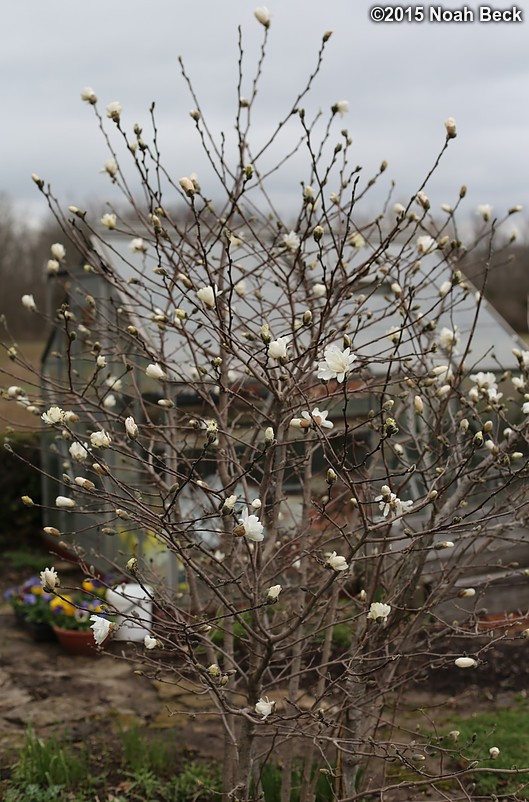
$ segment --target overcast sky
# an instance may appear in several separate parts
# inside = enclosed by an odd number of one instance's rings
[[[312,114],[346,98],[351,110],[336,126],[336,142],[341,127],[347,127],[354,141],[352,159],[370,175],[385,158],[389,163],[385,188],[393,178],[398,184],[394,200],[407,201],[431,166],[444,140],[444,119],[455,116],[459,131],[428,190],[433,206],[455,202],[461,183],[469,186],[467,209],[470,217],[478,203],[491,203],[499,213],[516,203],[529,209],[529,21],[515,24],[374,23],[369,20],[369,4],[358,0],[269,0],[272,17],[268,58],[255,116],[257,141],[286,112],[313,66],[323,32],[333,30],[323,69],[304,107]],[[43,213],[43,205],[30,178],[32,171],[47,179],[63,202],[80,206],[108,194],[109,179],[99,172],[107,154],[90,107],[80,101],[80,92],[87,84],[96,90],[102,110],[113,99],[123,103],[123,126],[131,129],[135,121],[147,125],[149,103],[156,101],[162,152],[175,179],[196,171],[203,186],[209,179],[189,113],[194,105],[179,74],[177,57],[182,55],[212,130],[231,132],[236,107],[237,25],[242,25],[248,69],[254,65],[263,30],[252,14],[256,4],[247,0],[113,0],[94,0],[84,4],[59,0],[4,0],[0,33],[1,121],[0,189],[31,214]],[[284,169],[274,183],[283,209],[299,187],[300,176],[293,167]]]

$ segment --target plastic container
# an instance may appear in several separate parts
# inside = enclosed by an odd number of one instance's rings
[[[135,583],[126,583],[118,586],[112,590],[108,590],[106,594],[106,600],[118,613],[116,620],[119,627],[114,636],[114,640],[131,641],[143,641],[145,635],[150,634],[152,623],[152,602],[150,598],[151,588],[147,586],[143,587]]]

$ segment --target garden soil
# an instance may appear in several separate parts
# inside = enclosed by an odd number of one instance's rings
[[[73,656],[64,653],[57,642],[36,643],[17,623],[10,605],[3,600],[3,592],[18,579],[4,570],[0,575],[0,734],[0,780],[8,775],[30,726],[41,737],[53,736],[64,742],[92,744],[95,750],[115,748],[119,731],[134,726],[147,731],[164,731],[182,755],[221,759],[221,736],[219,720],[201,710],[205,698],[193,696],[187,687],[149,678],[141,674],[141,646],[116,642],[111,643],[108,652],[91,657]],[[425,664],[423,681],[402,699],[402,723],[410,733],[424,722],[423,709],[435,710],[436,724],[442,726],[450,717],[509,705],[517,694],[526,695],[529,691],[528,653],[529,641],[514,633],[510,638],[496,641],[474,670],[461,670],[453,667],[453,655],[465,654],[465,648],[476,649],[476,642],[450,640],[444,658],[440,653],[438,665],[434,670]],[[497,632],[483,634],[482,643],[488,638],[495,640]]]

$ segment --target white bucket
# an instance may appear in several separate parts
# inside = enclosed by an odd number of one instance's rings
[[[127,641],[143,641],[144,637],[151,632],[152,616],[152,602],[150,598],[151,588],[147,586],[143,589],[139,584],[133,583],[119,585],[113,589],[107,590],[106,599],[110,605],[120,613],[117,617],[119,627],[113,639]]]

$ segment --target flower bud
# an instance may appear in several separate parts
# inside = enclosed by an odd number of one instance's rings
[[[455,665],[459,668],[472,668],[478,665],[475,659],[468,657],[461,657],[454,661]]]
[[[265,444],[269,446],[273,444],[275,441],[275,436],[273,427],[270,426],[265,429]]]
[[[337,479],[337,475],[333,469],[329,468],[326,475],[326,480],[327,484],[331,486],[335,483]]]
[[[191,178],[187,177],[183,177],[179,179],[179,183],[181,187],[185,193],[188,197],[192,197],[196,194],[196,189],[194,183]]]
[[[445,121],[444,125],[446,130],[447,139],[451,139],[457,137],[456,122],[453,117],[448,117]]]
[[[267,7],[259,7],[254,10],[254,15],[258,22],[266,28],[268,29],[270,25],[271,19],[271,15]]]

